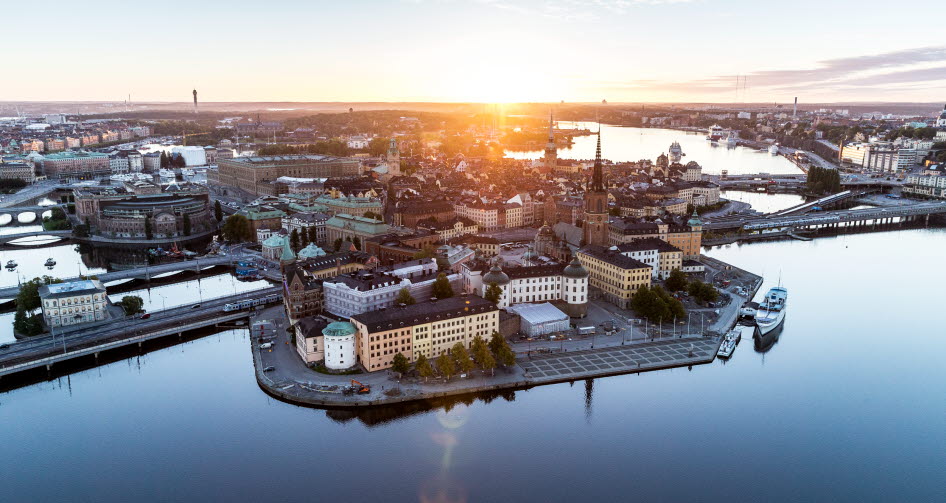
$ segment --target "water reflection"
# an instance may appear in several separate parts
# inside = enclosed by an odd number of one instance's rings
[[[781,156],[773,156],[764,151],[742,146],[731,149],[715,147],[705,140],[705,135],[675,130],[651,128],[639,128],[601,125],[602,156],[615,162],[632,162],[644,159],[655,160],[662,153],[666,153],[672,142],[679,141],[685,155],[682,162],[696,161],[702,166],[704,173],[719,174],[725,169],[730,174],[768,173],[773,174],[801,174],[800,168]],[[576,136],[571,147],[558,150],[558,158],[586,160],[595,158],[596,136]],[[531,151],[505,151],[507,157],[518,159],[539,159],[544,154],[541,150]],[[563,121],[557,124],[562,129],[575,128],[597,130],[597,123]]]

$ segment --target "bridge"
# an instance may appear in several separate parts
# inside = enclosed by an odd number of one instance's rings
[[[100,352],[135,344],[141,345],[145,341],[182,333],[248,317],[249,311],[223,312],[223,306],[228,303],[263,297],[281,291],[277,286],[203,301],[196,310],[191,306],[182,306],[153,312],[147,321],[135,316],[127,317],[73,330],[62,334],[39,336],[11,343],[6,349],[0,349],[0,377],[42,367],[49,369],[56,363],[91,355],[97,358]]]
[[[143,279],[150,280],[152,276],[171,272],[190,271],[197,271],[219,265],[230,265],[237,261],[244,260],[252,260],[251,256],[233,255],[195,259],[125,270],[102,273],[96,276],[102,283],[127,279]],[[13,299],[19,292],[19,286],[0,288],[0,299]],[[78,277],[62,278],[66,282],[83,279]]]
[[[893,207],[829,211],[810,214],[775,216],[735,216],[704,223],[703,230],[722,230],[763,231],[775,229],[806,229],[872,222],[877,223],[894,223],[894,218],[902,222],[932,215],[946,214],[946,200],[935,202],[923,202],[915,204]]]
[[[6,244],[16,240],[30,237],[43,236],[66,238],[70,237],[72,234],[72,230],[37,231],[24,232],[12,234],[0,235],[0,244]]]
[[[730,175],[724,177],[717,175],[704,175],[704,179],[718,184],[722,189],[737,190],[757,190],[763,188],[769,190],[805,190],[807,179],[807,174],[774,174],[760,173],[758,174]],[[871,190],[888,192],[903,185],[900,181],[877,178],[845,177],[841,181],[842,188],[850,190]]]
[[[800,204],[775,213],[774,216],[784,216],[807,213],[815,210],[815,208],[822,208],[836,207],[841,204],[855,199],[865,194],[864,192],[847,190],[834,194],[809,202]]]

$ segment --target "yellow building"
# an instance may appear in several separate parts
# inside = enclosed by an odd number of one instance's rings
[[[652,267],[636,259],[626,256],[618,251],[594,245],[589,245],[580,249],[576,254],[581,264],[589,273],[589,285],[601,291],[606,300],[624,309],[629,308],[631,296],[642,286],[650,286],[652,275]]]
[[[477,296],[461,296],[358,314],[351,317],[350,321],[356,328],[356,350],[359,363],[370,372],[390,368],[397,353],[403,354],[410,362],[414,362],[419,355],[423,354],[428,358],[435,358],[442,353],[449,353],[451,348],[458,342],[468,349],[476,335],[486,339],[499,329],[499,309],[493,304]]]
[[[701,250],[702,223],[695,212],[689,221],[684,225],[669,224],[659,219],[653,222],[639,221],[631,218],[611,220],[610,229],[610,244],[618,245],[641,239],[656,238],[666,242],[680,249],[683,253],[683,259],[695,259],[700,256]]]

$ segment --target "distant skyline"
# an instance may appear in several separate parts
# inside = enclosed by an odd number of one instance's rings
[[[37,16],[6,24],[4,45],[21,61],[32,62],[21,72],[6,72],[0,99],[12,101],[121,101],[130,94],[133,101],[189,101],[192,88],[207,102],[250,101],[364,102],[393,101],[506,102],[540,101],[593,102],[790,102],[795,95],[804,103],[869,101],[946,102],[946,48],[923,23],[943,12],[940,0],[916,0],[899,9],[888,2],[830,2],[805,0],[762,4],[745,0],[428,0],[317,2],[186,2],[172,0],[151,6],[104,0],[91,9],[85,4],[52,0]]]

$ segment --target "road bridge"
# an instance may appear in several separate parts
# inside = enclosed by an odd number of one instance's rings
[[[821,209],[835,207],[846,202],[852,201],[857,198],[863,196],[866,192],[846,190],[841,192],[824,197],[816,200],[791,207],[773,214],[773,216],[784,216],[807,213],[813,211],[817,208]]]
[[[153,276],[166,273],[186,271],[199,271],[210,267],[222,265],[231,265],[238,261],[245,260],[252,260],[251,256],[237,255],[209,257],[136,268],[132,269],[102,273],[96,276],[102,283],[127,279],[141,279],[150,280]],[[19,286],[0,288],[0,299],[13,299],[19,292]],[[65,282],[83,279],[78,277],[62,278]]]
[[[101,352],[134,344],[141,344],[145,341],[173,335],[180,335],[186,332],[248,317],[250,310],[223,312],[223,306],[228,303],[264,297],[273,294],[280,294],[280,288],[273,287],[254,291],[202,301],[196,309],[191,306],[182,306],[151,313],[149,319],[143,320],[136,316],[127,317],[91,327],[81,328],[62,334],[39,336],[15,342],[0,351],[0,377],[42,367],[51,368],[52,364],[90,355],[97,357]]]
[[[24,232],[12,234],[0,235],[0,244],[6,244],[12,241],[29,237],[44,236],[66,238],[72,236],[72,230],[39,231]]]
[[[703,229],[711,231],[719,230],[764,231],[774,229],[808,229],[851,224],[872,223],[895,223],[894,219],[903,222],[935,215],[946,214],[946,200],[936,202],[923,202],[915,204],[894,207],[828,211],[811,214],[776,216],[746,216],[704,223]]]

